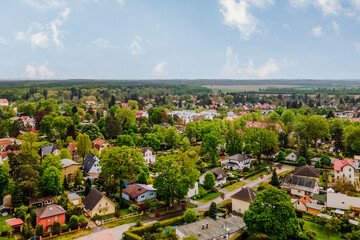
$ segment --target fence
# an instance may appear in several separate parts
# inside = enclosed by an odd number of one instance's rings
[[[114,218],[116,217],[111,218],[98,221],[95,221],[95,222],[98,226],[102,225],[106,223],[112,222],[120,220],[122,220],[130,218],[139,216],[143,215],[143,213],[139,214],[137,213],[133,213],[125,215],[118,217],[120,218]]]
[[[42,240],[49,239],[55,237],[67,234],[76,232],[87,229],[87,228],[89,225],[87,226],[82,228],[78,227],[79,228],[75,230],[71,230],[71,228],[68,229],[70,230],[66,232],[62,232],[60,228],[60,234],[54,234],[50,233],[50,236],[46,237],[38,236],[28,239],[31,240],[35,239]]]

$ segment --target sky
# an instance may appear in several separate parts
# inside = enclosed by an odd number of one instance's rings
[[[0,79],[72,79],[76,78],[99,79],[360,79],[360,0],[1,0],[0,5]]]

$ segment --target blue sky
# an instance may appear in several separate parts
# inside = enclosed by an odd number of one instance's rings
[[[20,79],[57,79],[80,78],[111,79],[193,79],[204,78],[225,79],[229,78],[238,79],[360,79],[360,0],[157,0],[2,0],[0,4],[0,78]]]

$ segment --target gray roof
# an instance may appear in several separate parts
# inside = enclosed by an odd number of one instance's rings
[[[298,176],[287,174],[284,177],[282,185],[283,186],[300,190],[309,191],[307,192],[312,192],[317,184],[317,180],[316,179]]]
[[[56,146],[52,144],[49,145],[45,146],[43,146],[41,147],[42,155],[45,156],[53,152],[56,148]]]
[[[221,180],[227,177],[227,175],[225,171],[225,169],[224,171],[221,167],[217,167],[217,168],[212,169],[206,172],[211,172],[215,175],[215,179],[217,180]]]
[[[71,166],[72,165],[80,165],[74,161],[70,159],[63,159],[61,160],[62,162],[62,166],[66,168],[67,167]]]
[[[306,207],[308,208],[315,209],[321,211],[325,206],[324,205],[320,205],[311,203],[306,203]]]
[[[296,167],[294,173],[294,175],[309,177],[313,177],[318,178],[320,177],[320,170],[310,165],[303,165],[305,166]]]
[[[69,200],[77,199],[82,198],[76,193],[68,193],[68,195],[67,195]]]
[[[194,235],[200,240],[218,239],[220,237],[229,234],[233,234],[241,231],[245,226],[244,221],[240,218],[235,218],[231,217],[231,218],[216,220],[216,221],[210,218],[192,223],[180,226],[176,229],[186,236]],[[208,224],[208,228],[202,229],[202,226]]]
[[[84,171],[88,173],[91,169],[95,163],[95,162],[100,161],[98,157],[96,155],[92,154],[88,154],[84,161],[83,162],[83,167]]]
[[[229,157],[228,156],[229,161],[234,162],[239,162],[251,160],[250,159],[248,156],[241,154],[237,154]]]

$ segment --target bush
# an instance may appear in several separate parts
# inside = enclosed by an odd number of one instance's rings
[[[53,225],[52,230],[54,235],[55,234],[60,234],[60,232],[61,226],[59,222],[54,222]]]
[[[191,223],[196,221],[197,220],[197,216],[196,212],[192,209],[187,209],[184,214],[184,221],[187,223]]]
[[[43,227],[43,225],[37,225],[35,229],[36,235],[39,236],[43,236],[44,232]]]
[[[35,229],[36,225],[36,215],[34,211],[31,211],[30,216],[30,222],[31,224]]]
[[[139,236],[129,231],[128,231],[124,233],[125,237],[124,236],[124,240],[142,240],[142,237]]]
[[[249,168],[248,167],[244,167],[243,170],[243,172],[248,172],[249,170]]]
[[[213,201],[210,205],[209,212],[209,216],[214,219],[216,219],[216,215],[217,211],[216,203],[214,202]]]
[[[69,227],[73,230],[77,228],[78,228],[79,224],[79,217],[75,215],[71,216],[69,223]]]
[[[25,222],[26,212],[26,211],[21,210],[23,209],[17,209],[15,212],[15,217],[18,218],[22,219],[23,221],[24,222]]]
[[[310,239],[314,240],[312,239],[316,239],[317,234],[318,233],[310,229],[309,229],[305,231],[306,237],[307,235]]]
[[[69,226],[66,224],[65,224],[61,226],[61,231],[63,232],[67,232],[69,230]]]
[[[128,207],[129,212],[133,213],[137,213],[139,209],[139,207],[137,205],[133,204],[131,204],[129,208]]]
[[[135,226],[138,227],[142,226],[141,220],[139,219],[137,219],[136,224]]]
[[[176,226],[180,225],[184,223],[184,220],[182,216],[178,217],[173,218],[158,222],[154,224],[138,227],[134,227],[130,232],[139,236],[143,236],[145,232],[155,232],[157,229],[166,227],[167,226]],[[142,238],[138,238],[136,239],[140,239]]]
[[[209,172],[205,174],[204,179],[203,185],[205,189],[210,190],[208,189],[212,189],[215,185],[215,177],[213,173]]]

